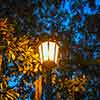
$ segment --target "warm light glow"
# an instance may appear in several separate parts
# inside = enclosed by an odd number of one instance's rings
[[[44,63],[46,61],[54,61],[52,62],[57,63],[58,54],[59,50],[59,46],[54,42],[46,41],[47,42],[43,42],[39,47],[40,59],[41,63]]]
[[[48,42],[44,42],[43,44],[42,42],[43,52],[43,57],[44,61],[47,61],[48,59]]]
[[[55,49],[55,43],[51,42],[49,42],[49,60],[54,61],[54,57]]]
[[[41,63],[43,63],[42,54],[42,48],[40,44],[39,49],[40,59]]]
[[[58,54],[59,48],[57,44],[56,43],[56,47],[55,58],[55,63],[57,63]]]

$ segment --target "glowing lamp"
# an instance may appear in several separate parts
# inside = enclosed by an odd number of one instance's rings
[[[46,41],[42,43],[39,45],[39,51],[41,64],[45,63],[46,62],[52,62],[56,64],[57,64],[58,56],[59,51],[59,47],[57,43],[56,42]]]

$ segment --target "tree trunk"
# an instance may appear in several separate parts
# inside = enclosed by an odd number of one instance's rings
[[[2,55],[0,55],[0,76],[2,72]]]

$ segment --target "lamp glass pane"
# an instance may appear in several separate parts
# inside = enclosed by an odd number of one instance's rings
[[[43,53],[43,57],[44,61],[47,61],[48,59],[49,54],[48,51],[48,42],[44,42],[43,44],[42,42]]]
[[[59,50],[59,46],[57,45],[56,46],[55,58],[55,63],[57,63],[58,54]]]
[[[42,64],[43,62],[42,53],[42,49],[40,44],[39,48],[40,60]]]
[[[54,61],[54,57],[55,49],[54,51],[55,47],[55,43],[53,42],[49,42],[49,60]]]

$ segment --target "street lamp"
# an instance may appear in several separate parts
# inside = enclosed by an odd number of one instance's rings
[[[57,64],[59,51],[59,46],[56,42],[52,41],[54,42],[50,41],[44,41],[46,42],[42,42],[39,46],[39,48],[40,60],[41,64],[46,63],[50,63],[51,62]]]
[[[59,47],[58,43],[56,41],[46,40],[48,41],[44,41],[40,43],[38,47],[40,58],[40,63],[44,66],[43,69],[44,69],[43,72],[47,72],[48,74],[46,78],[47,82],[46,85],[47,83],[49,87],[50,86],[50,82],[48,81],[51,80],[47,78],[50,77],[52,69],[52,68],[56,67],[55,66],[58,62]],[[52,100],[49,98],[51,98],[49,94],[48,96],[48,100]],[[39,82],[40,82],[43,80],[41,79]],[[39,86],[38,82],[37,85],[38,86]],[[48,90],[51,91],[51,89]],[[41,86],[42,88],[42,85]]]

